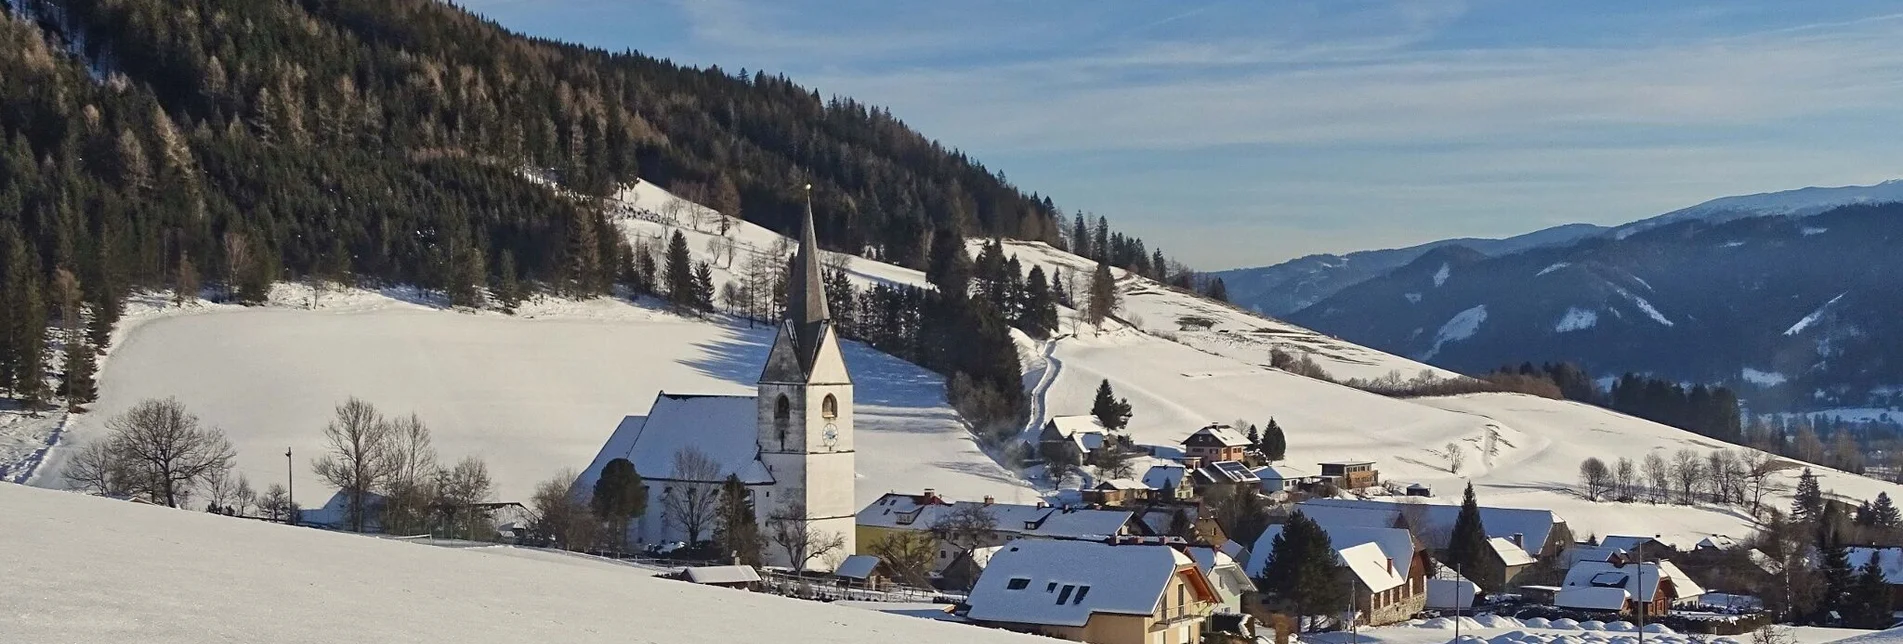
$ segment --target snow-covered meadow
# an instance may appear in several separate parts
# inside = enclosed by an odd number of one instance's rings
[[[910,642],[932,644],[1049,641],[1000,631],[654,578],[650,571],[591,557],[510,547],[442,548],[0,484],[0,504],[8,517],[0,523],[0,641],[94,643],[125,642],[561,642],[606,641],[673,644]]]

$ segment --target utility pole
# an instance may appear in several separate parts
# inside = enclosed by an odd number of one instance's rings
[[[1455,575],[1454,585],[1455,591],[1453,599],[1454,607],[1454,623],[1455,625],[1454,642],[1460,642],[1461,598],[1461,576],[1458,563],[1454,563],[1453,568]]]
[[[1644,644],[1645,608],[1647,602],[1640,600],[1638,604],[1637,617],[1637,644]],[[1640,544],[1635,553],[1637,561],[1638,588],[1642,600],[1645,587],[1643,580],[1644,566],[1643,548],[1644,544]]]
[[[1351,640],[1354,644],[1358,644],[1358,627],[1357,610],[1355,598],[1356,584],[1354,575],[1351,572],[1347,577],[1349,593],[1347,597],[1348,601],[1348,609],[1347,614],[1351,635]]]
[[[294,467],[292,463],[292,449],[288,446],[285,455],[287,462],[287,493],[286,524],[291,525],[297,525],[296,504],[294,500]]]

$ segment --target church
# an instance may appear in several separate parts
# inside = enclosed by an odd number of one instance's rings
[[[854,553],[854,486],[853,387],[826,301],[811,207],[809,199],[788,287],[787,312],[767,357],[753,395],[689,395],[660,392],[647,415],[625,417],[577,483],[580,490],[589,490],[608,461],[622,457],[632,462],[648,489],[647,511],[630,528],[630,540],[639,544],[687,540],[687,523],[701,523],[700,539],[710,539],[715,525],[711,508],[705,516],[682,516],[667,503],[668,494],[707,494],[732,474],[748,487],[756,520],[768,540],[765,554],[768,565],[789,566],[785,552],[765,529],[770,515],[796,512],[806,520],[808,532],[840,536],[846,541],[842,549],[807,564],[809,568],[828,568],[839,558]],[[696,453],[706,456],[699,467],[678,468],[679,454]]]

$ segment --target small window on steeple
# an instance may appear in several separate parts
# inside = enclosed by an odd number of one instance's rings
[[[775,404],[774,419],[776,423],[783,424],[790,420],[790,400],[784,395],[780,395]]]
[[[838,404],[835,395],[829,394],[824,397],[822,404],[822,416],[827,420],[835,419],[838,415]]]

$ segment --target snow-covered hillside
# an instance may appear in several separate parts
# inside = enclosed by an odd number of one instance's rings
[[[0,484],[0,503],[8,518],[0,523],[0,606],[0,642],[35,642],[487,642],[784,643],[793,644],[900,642],[931,644],[1049,641],[1000,631],[653,578],[648,571],[601,559],[503,546],[453,549],[349,535]]]
[[[1724,197],[1614,228],[1612,233],[1615,237],[1622,238],[1644,230],[1686,221],[1697,220],[1712,224],[1746,217],[1767,216],[1803,216],[1820,213],[1844,205],[1870,203],[1903,202],[1903,179],[1893,179],[1869,186],[1809,187],[1784,191]]]

